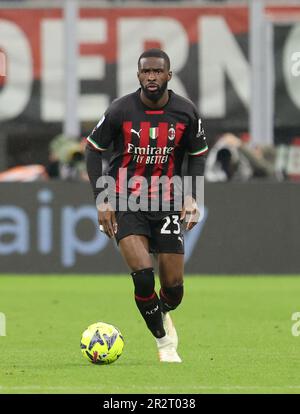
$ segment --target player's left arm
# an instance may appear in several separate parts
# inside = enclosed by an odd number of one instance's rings
[[[199,207],[197,203],[197,182],[196,177],[204,177],[204,172],[206,156],[204,155],[208,152],[208,147],[201,119],[196,112],[194,118],[191,124],[191,128],[189,132],[187,149],[188,153],[188,160],[187,173],[190,178],[190,183],[191,187],[187,195],[184,200],[184,205],[181,214],[181,220],[185,219],[187,223],[186,228],[187,230],[191,230],[197,223],[199,221],[200,215]]]
[[[188,172],[188,176],[191,177],[190,181],[191,187],[189,190],[187,195],[185,196],[183,208],[181,212],[180,220],[186,220],[186,230],[190,230],[198,223],[200,216],[200,212],[199,207],[197,201],[197,185],[196,178],[204,175],[205,155],[195,157],[188,155],[188,166],[187,170]]]

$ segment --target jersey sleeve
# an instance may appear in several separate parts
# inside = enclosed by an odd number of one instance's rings
[[[114,140],[118,133],[119,124],[118,119],[118,115],[114,109],[111,106],[104,114],[101,118],[96,126],[91,133],[87,138],[88,142],[92,148],[98,151],[104,151],[108,149],[110,145]]]
[[[208,146],[206,140],[205,134],[201,119],[198,113],[194,109],[189,130],[188,129],[187,146],[187,151],[189,155],[194,156],[200,156],[208,151]]]

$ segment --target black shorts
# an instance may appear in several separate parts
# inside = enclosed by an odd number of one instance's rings
[[[149,249],[150,253],[173,253],[184,254],[184,247],[183,226],[180,220],[180,214],[176,212],[172,213],[152,212],[147,212],[139,211],[135,212],[129,211],[120,212],[116,211],[116,219],[118,226],[116,236],[117,243],[126,236],[133,235],[145,235],[149,240]]]

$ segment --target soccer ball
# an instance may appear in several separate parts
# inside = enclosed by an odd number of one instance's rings
[[[112,363],[118,359],[122,353],[124,345],[124,340],[122,335],[118,329],[112,325],[102,322],[98,322],[91,325],[83,332],[80,345],[83,356],[93,363],[98,364],[108,364]]]

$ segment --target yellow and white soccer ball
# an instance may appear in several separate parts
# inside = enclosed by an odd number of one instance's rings
[[[91,325],[83,332],[80,345],[83,356],[93,363],[98,364],[108,364],[112,363],[118,359],[122,353],[124,345],[124,340],[120,331],[113,325],[102,322],[98,322]]]

